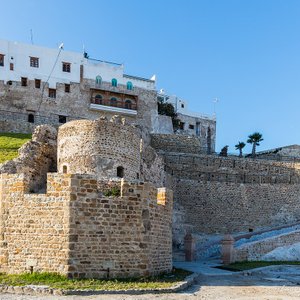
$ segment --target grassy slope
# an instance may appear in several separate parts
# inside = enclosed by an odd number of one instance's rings
[[[300,265],[300,261],[244,261],[242,262],[237,262],[227,265],[220,267],[219,268],[227,270],[236,271],[241,271],[246,270],[263,267],[274,265]]]
[[[30,139],[31,139],[31,134],[11,133],[0,133],[0,163],[2,163],[7,160],[10,160],[18,156],[18,149],[26,142]]]

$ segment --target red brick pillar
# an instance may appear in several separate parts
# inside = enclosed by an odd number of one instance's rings
[[[195,260],[195,240],[192,235],[193,234],[186,234],[185,238],[184,239],[185,257],[185,261],[191,261]]]
[[[234,242],[234,238],[230,235],[228,234],[227,236],[226,234],[221,242],[222,247],[221,248],[221,259],[225,265],[229,264],[233,262],[233,254]]]

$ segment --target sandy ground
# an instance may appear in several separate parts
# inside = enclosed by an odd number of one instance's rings
[[[33,299],[52,300],[56,299],[61,300],[77,300],[81,299],[90,300],[151,300],[156,299],[177,300],[188,299],[186,300],[197,299],[214,300],[218,299],[227,300],[235,299],[242,300],[256,299],[269,300],[283,300],[300,299],[299,270],[290,271],[292,270],[277,272],[273,270],[268,270],[264,272],[260,271],[248,274],[218,275],[210,276],[204,275],[200,275],[197,283],[185,291],[180,293],[164,294],[125,295],[68,296],[53,296],[39,297],[19,295],[14,295],[4,294],[0,295],[0,299],[7,300],[29,300]],[[294,274],[296,271],[298,274]]]

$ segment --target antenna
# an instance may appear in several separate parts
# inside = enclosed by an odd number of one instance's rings
[[[214,116],[216,116],[216,105],[219,101],[219,99],[218,98],[214,98],[213,100],[214,106],[214,114],[213,112]]]
[[[34,44],[33,39],[33,31],[31,28],[30,30],[31,44],[33,45]]]

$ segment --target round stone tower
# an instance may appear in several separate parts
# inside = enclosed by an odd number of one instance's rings
[[[58,171],[62,173],[87,174],[96,174],[98,179],[118,177],[130,180],[139,178],[140,174],[140,135],[138,129],[130,125],[125,124],[125,120],[115,115],[109,122],[104,117],[94,121],[88,120],[80,120],[68,122],[59,128],[58,135]]]

